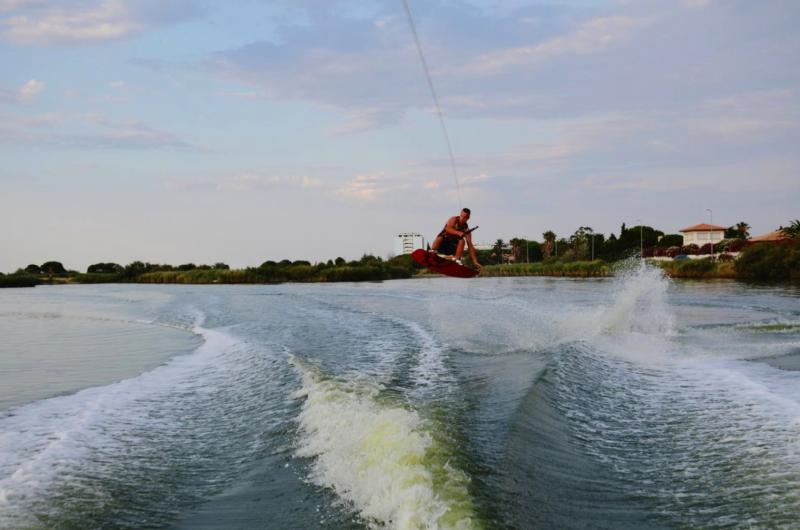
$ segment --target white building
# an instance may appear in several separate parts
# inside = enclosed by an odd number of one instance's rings
[[[401,233],[396,236],[394,246],[394,254],[398,256],[411,253],[417,249],[422,249],[426,248],[425,241],[422,235],[418,233]]]
[[[724,239],[725,227],[703,223],[685,228],[679,231],[683,236],[683,245],[696,244],[699,248],[709,243],[716,244]]]

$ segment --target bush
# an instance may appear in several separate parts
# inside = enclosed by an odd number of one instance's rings
[[[740,239],[733,239],[728,242],[724,249],[727,252],[738,252],[742,251],[747,244],[746,240]]]
[[[759,280],[777,280],[800,279],[800,239],[796,239],[788,244],[780,244],[760,243],[746,247],[735,264],[736,271],[743,278]]]
[[[496,265],[485,265],[481,276],[554,276],[577,277],[602,277],[611,275],[611,268],[604,260],[563,262],[549,258],[543,262]]]
[[[660,267],[672,277],[685,278],[693,278],[716,277],[716,263],[709,259],[696,259],[690,260],[686,260],[657,262],[657,265]]]
[[[664,248],[672,247],[675,246],[679,247],[683,245],[683,236],[679,234],[666,234],[658,241],[657,246]]]
[[[680,251],[679,254],[693,255],[697,255],[699,252],[699,247],[695,244],[691,244],[680,247]]]
[[[121,273],[125,270],[121,265],[114,263],[97,263],[90,265],[87,269],[87,273],[112,274],[117,274]]]
[[[79,274],[75,276],[75,280],[79,283],[89,284],[104,283],[115,283],[124,280],[122,272],[118,273],[93,273]]]
[[[25,287],[34,287],[39,283],[39,279],[35,276],[27,274],[10,274],[8,275],[0,275],[0,288]]]

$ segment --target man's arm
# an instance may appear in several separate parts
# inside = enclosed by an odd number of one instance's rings
[[[464,233],[455,227],[458,217],[454,216],[449,219],[444,230],[449,234],[459,237],[463,237]]]
[[[467,244],[470,256],[477,269],[480,271],[483,269],[482,265],[479,263],[476,252],[475,248],[472,242],[472,233],[467,233],[465,237]]]

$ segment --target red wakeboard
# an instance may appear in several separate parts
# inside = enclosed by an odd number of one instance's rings
[[[439,256],[434,252],[421,249],[416,249],[411,255],[416,262],[434,272],[453,277],[466,278],[470,278],[477,275],[478,271],[457,263],[453,261]]]

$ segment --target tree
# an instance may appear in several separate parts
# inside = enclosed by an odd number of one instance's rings
[[[573,259],[582,260],[588,257],[590,250],[589,234],[593,233],[592,227],[579,227],[571,237],[570,235],[570,247]]]
[[[98,273],[103,274],[116,273],[120,273],[124,271],[124,269],[121,265],[114,263],[97,263],[90,265],[87,269],[87,273]]]
[[[30,274],[41,274],[42,272],[41,268],[37,265],[33,264],[29,264],[24,270],[26,272]]]
[[[512,248],[512,253],[514,261],[518,263],[526,260],[525,252],[527,241],[524,239],[514,237],[509,242]]]
[[[740,239],[748,239],[750,234],[749,233],[750,228],[751,228],[749,224],[741,220],[736,226],[737,236]]]
[[[133,279],[149,271],[150,264],[146,264],[140,261],[135,261],[125,266],[124,272],[125,278]]]
[[[498,264],[502,263],[502,256],[503,248],[505,245],[504,241],[501,239],[497,239],[493,247],[493,251],[496,256],[498,261],[497,262]]]
[[[222,262],[218,262],[214,264],[213,268],[217,270],[230,270],[230,266]]]
[[[792,239],[800,237],[800,220],[796,219],[791,221],[788,227],[781,226],[778,230],[785,236]]]
[[[341,257],[337,257],[334,261],[334,262],[336,266],[341,266],[346,264],[346,260],[345,259]]]
[[[542,261],[543,257],[542,246],[539,242],[535,241],[527,241],[526,244],[525,255],[526,253],[526,261],[533,262],[538,262]]]
[[[679,234],[666,234],[658,240],[657,246],[661,247],[666,248],[674,246],[683,246],[683,236]]]
[[[60,262],[54,261],[49,261],[41,265],[41,269],[42,273],[49,274],[62,274],[66,273],[64,266]]]
[[[549,230],[542,234],[544,241],[544,247],[543,252],[544,258],[548,258],[552,255],[555,241],[557,236],[553,231]]]

